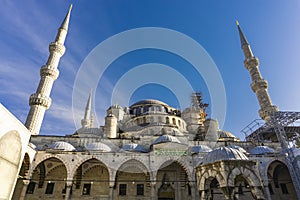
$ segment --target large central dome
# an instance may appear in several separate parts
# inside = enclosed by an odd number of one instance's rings
[[[186,122],[181,118],[181,114],[180,110],[178,110],[161,101],[152,99],[146,99],[137,102],[133,104],[125,111],[126,115],[124,122],[122,127],[125,132],[135,131],[139,131],[143,130],[143,134],[150,135],[171,134],[175,134],[177,133],[181,135],[186,132]],[[161,129],[164,127],[166,129]]]
[[[142,106],[149,105],[158,105],[169,106],[169,105],[161,101],[153,99],[145,99],[147,100],[142,100],[135,103],[130,106],[131,107],[141,106],[144,105]]]

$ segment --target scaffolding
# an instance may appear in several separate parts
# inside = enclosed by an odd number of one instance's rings
[[[293,151],[291,147],[289,138],[287,136],[286,132],[284,128],[290,125],[300,119],[300,112],[292,112],[279,111],[270,113],[270,120],[263,124],[250,135],[246,134],[250,129],[251,132],[254,127],[259,125],[258,121],[257,123],[253,122],[241,131],[247,135],[248,140],[260,140],[260,135],[264,132],[269,131],[267,130],[273,129],[280,144],[282,149],[282,153],[285,158],[287,166],[290,172],[291,177],[294,184],[298,199],[300,200],[300,170],[296,159]]]

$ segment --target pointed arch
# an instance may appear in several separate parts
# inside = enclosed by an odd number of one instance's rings
[[[144,197],[150,198],[150,184],[152,173],[150,173],[149,169],[141,160],[133,158],[131,158],[119,164],[113,180],[114,180],[114,191],[116,194],[123,195],[122,191],[128,194],[129,195],[138,195],[138,186],[142,187],[140,192],[146,196]]]
[[[269,178],[268,176],[269,181],[268,186],[271,196],[273,195],[281,197],[282,199],[286,198],[287,194],[290,198],[296,198],[297,196],[294,184],[290,175],[289,169],[288,168],[285,163],[279,160],[273,160],[275,161],[271,162],[267,169],[268,169]]]
[[[189,199],[192,194],[191,187],[192,179],[189,171],[187,166],[185,165],[183,161],[179,160],[170,159],[161,163],[157,171],[155,171],[156,183],[156,190],[158,197],[158,198],[181,199]]]
[[[146,165],[144,165],[142,161],[135,158],[134,159],[130,159],[123,162],[118,165],[117,170],[117,171],[112,178],[114,178],[111,180],[117,180],[117,172],[121,172],[119,171],[130,173],[142,173],[149,177],[147,178],[149,179],[153,179],[153,174]]]
[[[74,168],[76,170],[73,176],[74,184],[75,189],[73,195],[74,198],[81,198],[81,195],[91,194],[94,195],[109,195],[110,180],[110,172],[108,167],[100,160],[96,158],[91,157],[88,159],[84,159],[84,162],[78,162],[79,166],[77,168],[77,164]]]
[[[188,167],[182,160],[178,159],[177,160],[173,159],[168,159],[170,160],[163,161],[155,171],[154,174],[155,178],[157,175],[158,170],[167,166],[173,163],[173,162],[176,163],[182,167],[185,171],[187,175],[188,179],[189,182],[193,181],[192,174],[189,169]]]
[[[33,188],[31,193],[27,193],[26,195],[28,199],[32,198],[33,193],[37,193],[40,195],[39,199],[44,199],[48,197],[47,195],[50,194],[54,194],[61,193],[65,188],[66,183],[68,175],[67,168],[65,164],[62,160],[55,156],[43,156],[44,159],[40,158],[38,163],[33,169],[31,177],[30,182],[33,183]]]
[[[90,155],[89,156],[85,156],[84,158],[76,160],[77,162],[73,164],[72,169],[70,171],[70,177],[75,177],[73,176],[77,173],[76,172],[81,165],[87,161],[94,159],[99,161],[100,162],[107,168],[110,175],[111,177],[112,171],[110,167],[108,167],[109,165],[105,160],[101,159],[101,157],[100,156]]]
[[[236,177],[236,176],[241,175],[246,179],[251,186],[259,187],[262,186],[260,179],[260,177],[255,173],[251,170],[247,168],[241,167],[243,168],[234,168],[230,173],[228,177],[228,185],[230,186],[234,186],[234,181]]]
[[[198,187],[200,191],[203,191],[209,188],[204,188],[207,186],[206,183],[207,180],[215,178],[218,182],[220,185],[224,185],[225,178],[224,180],[224,178],[221,174],[214,170],[209,170],[211,171],[206,171],[200,178]]]
[[[40,157],[37,157],[34,161],[31,166],[31,171],[32,171],[41,163],[51,158],[55,158],[61,161],[65,166],[67,170],[68,175],[69,174],[71,170],[70,169],[68,166],[68,162],[62,157],[58,154],[46,154]]]

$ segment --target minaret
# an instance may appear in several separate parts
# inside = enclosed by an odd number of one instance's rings
[[[65,52],[65,48],[64,44],[68,30],[68,27],[70,18],[70,14],[72,9],[72,4],[69,10],[62,23],[59,29],[54,42],[50,43],[49,48],[50,55],[49,56],[46,65],[42,66],[40,70],[40,74],[41,78],[37,89],[35,93],[30,96],[29,101],[30,109],[25,125],[29,130],[32,134],[37,135],[39,133],[44,116],[45,112],[51,105],[51,100],[50,95],[54,81],[56,80],[59,74],[58,65],[61,58]]]
[[[92,96],[92,91],[91,89],[90,94],[86,105],[84,117],[81,121],[81,124],[83,128],[91,128],[93,125],[93,115],[91,113]]]
[[[251,86],[252,90],[256,93],[257,98],[260,105],[259,115],[263,120],[268,121],[270,120],[270,113],[278,111],[278,110],[277,106],[273,105],[270,97],[268,93],[268,82],[262,78],[259,68],[259,60],[253,54],[250,46],[239,25],[238,21],[236,21],[239,33],[241,43],[241,47],[243,51],[245,58],[244,64],[246,68],[249,72],[252,80]]]

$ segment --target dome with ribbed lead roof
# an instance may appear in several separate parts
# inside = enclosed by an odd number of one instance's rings
[[[230,146],[226,146],[230,148],[236,149],[245,154],[246,153],[248,152],[242,147],[235,145],[228,145]]]
[[[124,151],[131,152],[139,152],[146,153],[147,151],[143,146],[135,143],[129,143],[125,145],[121,148],[120,152],[126,152]]]
[[[88,144],[86,147],[87,150],[90,151],[97,151],[106,152],[110,152],[111,150],[111,148],[107,145],[103,143],[99,142],[95,142]]]
[[[144,99],[146,100],[142,100],[135,103],[130,106],[131,107],[133,107],[143,105],[157,105],[170,106],[165,103],[161,101],[152,99]]]
[[[170,142],[173,143],[181,143],[175,136],[167,135],[163,135],[159,137],[153,142],[153,144],[166,143]]]
[[[217,161],[228,160],[248,160],[248,157],[243,153],[236,149],[228,147],[220,147],[210,152],[203,158],[202,163],[202,164],[206,164],[213,163]]]
[[[203,153],[211,152],[212,150],[211,148],[205,145],[196,145],[198,146],[194,146],[191,148],[191,152],[192,154]]]
[[[74,151],[76,150],[74,146],[71,144],[67,142],[62,141],[59,141],[55,142],[49,145],[49,149],[61,150],[66,151]]]
[[[275,150],[273,148],[266,146],[257,146],[255,147],[249,151],[249,153],[255,155],[259,155],[266,154],[275,153]]]

